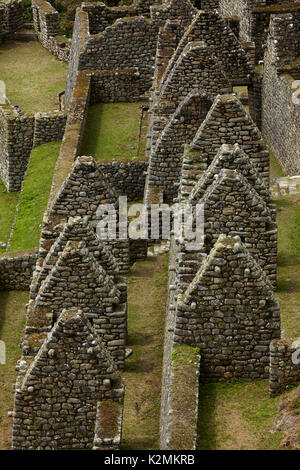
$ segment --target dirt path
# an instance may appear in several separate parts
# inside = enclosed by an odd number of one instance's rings
[[[127,361],[126,370],[123,376],[126,383],[125,406],[123,429],[123,449],[146,450],[159,449],[159,431],[160,397],[162,365],[164,324],[167,294],[167,255],[162,255],[156,258],[151,258],[144,262],[137,263],[134,267],[128,281],[128,347],[132,349],[133,353]]]

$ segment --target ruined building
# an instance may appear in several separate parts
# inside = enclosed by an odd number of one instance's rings
[[[177,376],[173,353],[180,346],[191,346],[196,353],[195,381],[189,426],[193,433],[187,448],[195,448],[199,383],[238,379],[269,378],[272,396],[299,381],[299,368],[291,363],[292,345],[281,345],[280,305],[274,294],[277,281],[277,235],[276,212],[270,193],[270,146],[290,176],[300,173],[300,111],[296,85],[300,71],[300,3],[259,0],[211,0],[196,2],[188,0],[136,0],[130,7],[110,8],[101,3],[83,3],[77,10],[71,44],[61,38],[55,9],[45,0],[33,0],[34,23],[39,42],[62,60],[70,61],[65,93],[66,111],[53,116],[27,116],[7,103],[0,107],[0,176],[10,192],[21,186],[32,145],[64,135],[47,210],[44,216],[38,255],[33,259],[34,273],[25,272],[30,294],[15,396],[13,449],[117,449],[120,445],[125,390],[121,379],[126,357],[127,319],[127,289],[125,276],[136,259],[146,259],[149,240],[131,240],[120,237],[101,241],[96,232],[97,224],[105,217],[98,208],[109,203],[119,234],[125,225],[118,204],[118,195],[126,195],[129,201],[143,200],[146,207],[159,203],[177,203],[180,208],[202,206],[204,217],[204,238],[201,247],[190,248],[185,231],[181,238],[171,237],[161,412],[161,449],[174,449],[173,438],[181,390],[173,386]],[[92,156],[81,155],[81,144],[90,103],[149,100],[147,148],[148,163],[131,163],[124,172],[121,165],[97,164]],[[249,87],[249,113],[234,90],[237,86]],[[12,282],[0,262],[0,284],[9,288]],[[52,136],[45,132],[48,121],[55,122]],[[24,285],[24,269],[19,269],[20,284]],[[111,416],[111,426],[107,426],[107,416]]]

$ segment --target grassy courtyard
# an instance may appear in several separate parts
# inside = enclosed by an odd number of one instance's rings
[[[7,412],[13,409],[13,394],[12,387],[15,382],[17,375],[15,368],[17,362],[20,358],[21,354],[21,350],[18,346],[22,336],[25,324],[25,306],[28,300],[28,293],[15,291],[9,292],[0,291],[0,340],[4,341],[6,345],[6,364],[0,364],[0,450],[7,450],[11,448],[11,440],[12,418],[7,417]]]
[[[101,103],[90,106],[85,131],[81,152],[82,155],[91,155],[98,161],[105,163],[115,160],[126,162],[141,160],[145,160],[145,150],[147,126],[147,112],[142,123],[140,140],[139,136],[141,111],[140,107],[143,103],[139,102],[137,103]]]
[[[128,281],[128,348],[133,349],[133,354],[126,360],[126,371],[122,374],[126,385],[122,450],[138,450],[159,449],[159,441],[160,398],[163,350],[164,324],[167,297],[168,260],[167,255],[161,255],[156,258],[150,258],[145,261],[136,263],[132,269]]]
[[[42,222],[43,215],[46,210],[51,187],[54,168],[58,157],[61,142],[51,142],[35,148],[32,151],[25,179],[23,185],[23,190],[20,196],[19,208],[10,248],[10,252],[25,250],[39,247],[40,231],[40,226]]]
[[[282,436],[281,432],[272,433],[272,423],[278,411],[275,405],[279,402],[280,397],[270,399],[268,395],[268,379],[263,381],[226,383],[200,384],[199,409],[198,446],[199,450],[273,450],[278,449]]]
[[[60,61],[55,57],[38,42],[36,41],[23,42],[10,40],[0,45],[0,80],[4,81],[6,85],[6,94],[8,98],[13,104],[17,104],[22,110],[28,113],[35,112],[45,112],[57,109],[58,105],[57,98],[57,93],[65,89],[66,76],[68,68],[68,64]]]

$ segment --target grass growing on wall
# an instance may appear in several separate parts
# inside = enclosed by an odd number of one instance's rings
[[[57,97],[57,93],[65,89],[66,76],[68,68],[68,64],[60,61],[47,50],[37,41],[22,42],[9,40],[0,45],[0,80],[4,81],[6,85],[6,94],[9,100],[14,104],[20,106],[22,110],[28,113],[35,112],[45,112],[57,109],[58,105]]]
[[[146,119],[144,119],[142,131],[142,136],[137,157],[137,147],[138,143],[139,127],[141,112],[140,107],[143,103],[139,102],[137,103],[103,103],[90,106],[82,145],[81,154],[93,156],[97,161],[108,162],[115,160],[126,162],[141,160],[145,160],[144,152],[147,127]]]
[[[12,291],[8,292],[0,291],[0,340],[4,341],[6,345],[6,364],[0,366],[0,450],[9,450],[11,447],[11,440],[12,418],[7,417],[7,412],[13,409],[13,401],[14,397],[12,387],[16,380],[17,374],[15,368],[17,361],[21,356],[21,351],[18,345],[21,339],[25,325],[26,311],[25,306],[28,301],[28,292]]]
[[[167,297],[168,260],[167,255],[161,255],[156,258],[152,258],[135,264],[128,279],[128,340],[127,347],[132,349],[133,353],[126,361],[126,370],[122,375],[125,380],[126,386],[122,444],[120,449],[127,450],[146,450],[159,449],[159,436],[160,402],[163,352],[164,325]]]
[[[20,251],[39,247],[40,231],[40,225],[42,222],[43,215],[47,207],[48,200],[51,187],[54,168],[58,157],[61,142],[52,142],[33,148],[30,159],[23,186],[15,228],[11,242],[10,251]]]
[[[14,220],[17,202],[19,197],[19,193],[14,192],[12,193],[8,193],[2,181],[0,179],[0,242],[7,243],[11,230],[12,225]],[[0,249],[0,253],[5,251],[5,249]]]
[[[281,432],[271,433],[274,418],[278,411],[276,405],[281,397],[269,398],[268,394],[269,380],[261,380],[263,381],[226,383],[200,384],[199,400],[198,449],[203,450],[271,450],[278,449],[282,436]]]

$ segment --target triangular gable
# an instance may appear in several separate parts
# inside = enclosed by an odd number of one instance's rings
[[[47,318],[40,318],[40,313],[46,310],[54,315],[54,319],[64,308],[68,309],[77,307],[82,308],[84,312],[90,313],[93,311],[105,312],[106,308],[120,303],[121,294],[111,278],[85,246],[84,242],[71,242],[69,241],[60,255],[57,262],[47,277],[42,283],[37,297],[35,303],[31,303],[28,308],[28,313],[29,319],[27,324],[36,327],[40,327],[44,324],[48,324]]]
[[[168,66],[161,83],[164,83],[185,48],[189,42],[204,41],[207,45],[212,47],[214,55],[217,57],[221,67],[230,83],[235,84],[235,82],[243,83],[249,83],[250,77],[253,72],[245,51],[234,34],[230,29],[225,20],[221,17],[217,11],[199,11],[191,23],[187,28]]]
[[[179,57],[163,85],[162,85],[158,103],[166,101],[173,102],[175,109],[179,105],[180,101],[192,91],[201,93],[201,91],[207,94],[208,99],[213,100],[218,93],[231,93],[232,89],[212,49],[206,43],[198,41],[188,43]]]
[[[241,304],[238,302],[225,302],[228,297],[228,287],[232,290],[243,294],[245,309],[256,311],[260,300],[274,300],[273,285],[261,267],[244,246],[239,237],[228,237],[223,234],[221,234],[208,256],[205,262],[196,275],[194,279],[182,297],[179,301],[180,303],[191,304],[199,296],[207,297],[213,294],[215,310],[219,307],[218,303],[218,299],[228,305],[228,310],[239,311],[234,307]],[[201,305],[198,305],[199,311],[201,311]],[[232,283],[238,283],[235,287]]]
[[[34,298],[37,294],[43,280],[44,281],[49,274],[56,263],[60,255],[69,241],[85,242],[88,250],[109,275],[116,275],[119,270],[117,262],[113,255],[111,254],[98,237],[86,219],[81,217],[75,217],[69,219],[60,235],[50,249],[41,268],[35,272],[33,281],[31,285],[31,298]]]
[[[240,221],[243,225],[246,220],[246,209],[251,219],[264,218],[264,222],[272,223],[272,213],[266,203],[256,191],[249,183],[245,177],[235,170],[222,169],[205,193],[201,201],[204,205],[221,216],[226,215],[229,219],[230,214],[234,217],[237,217],[238,215],[243,213],[244,221]],[[236,201],[238,201],[241,207],[237,207]],[[226,207],[226,214],[223,212]],[[231,211],[229,215],[228,209]]]
[[[116,198],[107,180],[100,167],[92,157],[82,156],[76,159],[70,173],[60,189],[58,195],[51,208],[50,215],[56,215],[68,217],[73,216],[80,216],[84,215],[91,219],[94,216],[100,204],[116,204]]]
[[[38,352],[33,362],[29,367],[23,380],[21,390],[27,391],[28,386],[33,382],[41,380],[42,367],[43,368],[51,364],[53,370],[53,361],[65,364],[68,362],[68,355],[71,354],[72,358],[76,352],[76,360],[79,362],[89,364],[91,357],[97,360],[97,366],[93,367],[97,370],[97,374],[94,374],[94,380],[101,379],[100,386],[103,378],[109,378],[113,379],[116,377],[117,369],[116,365],[109,351],[102,342],[98,334],[96,334],[85,314],[81,310],[74,309],[63,310],[54,326]],[[56,380],[60,380],[59,376],[53,376],[53,386]],[[60,355],[63,350],[64,356]],[[81,374],[82,370],[78,369]],[[45,376],[49,376],[46,372]]]
[[[263,139],[259,130],[240,102],[234,94],[217,96],[206,118],[201,125],[195,136],[194,140],[191,144],[189,157],[192,158],[192,152],[201,151],[204,159],[210,164],[214,158],[222,144],[233,144],[238,143],[242,149],[249,157],[252,163],[257,169],[264,181],[266,185],[269,185],[269,152],[264,143]]]
[[[271,199],[270,192],[266,187],[263,180],[259,175],[256,167],[254,167],[246,153],[242,150],[240,148],[238,144],[232,145],[223,144],[208,169],[202,175],[193,190],[189,198],[189,203],[196,203],[204,196],[206,191],[214,181],[215,177],[219,174],[222,169],[230,169],[235,170],[245,177],[250,184],[265,201],[270,201]]]

